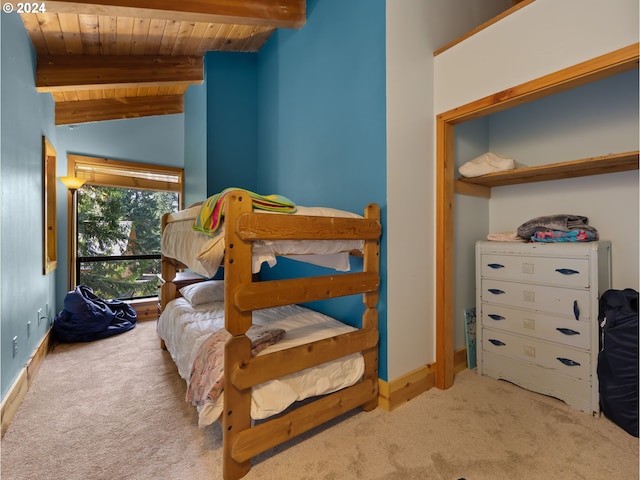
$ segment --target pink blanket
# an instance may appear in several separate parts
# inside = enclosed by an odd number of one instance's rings
[[[200,346],[194,360],[186,393],[186,401],[190,402],[195,406],[200,406],[208,402],[215,402],[223,391],[224,377],[224,346],[231,336],[224,328],[211,334]],[[270,328],[254,325],[246,333],[252,343],[252,356],[256,355],[265,348],[279,341],[285,334],[284,329]]]

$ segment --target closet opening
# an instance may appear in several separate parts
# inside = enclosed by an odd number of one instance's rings
[[[633,69],[638,67],[638,44],[634,44],[486,97],[440,114],[436,118],[436,386],[441,389],[450,388],[454,382],[454,293],[455,289],[454,250],[455,229],[454,224],[454,193],[461,193],[486,197],[490,197],[490,187],[456,181],[454,149],[454,126],[513,107]],[[561,178],[563,164],[558,164],[556,178]],[[629,169],[637,168],[637,159]],[[584,165],[595,158],[582,161]],[[551,180],[555,174],[547,172]],[[576,170],[576,177],[581,174]]]

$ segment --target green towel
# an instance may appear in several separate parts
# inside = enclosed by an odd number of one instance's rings
[[[193,226],[194,230],[213,236],[221,224],[224,216],[224,206],[227,194],[235,190],[240,190],[248,194],[251,199],[254,208],[270,211],[284,213],[295,213],[297,209],[296,205],[292,201],[285,197],[277,194],[261,195],[244,189],[232,188],[226,188],[223,191],[209,197],[202,205]]]

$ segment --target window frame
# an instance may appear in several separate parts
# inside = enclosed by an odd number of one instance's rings
[[[178,208],[183,210],[184,186],[184,169],[179,167],[170,167],[97,157],[68,154],[67,171],[68,176],[78,177],[86,180],[85,184],[90,185],[173,192],[178,194]],[[69,195],[67,207],[68,216],[67,235],[68,240],[67,245],[69,264],[69,270],[67,274],[69,285],[76,288],[78,264],[76,251],[74,251],[72,237],[78,235],[77,222],[77,216],[73,212],[72,199]]]
[[[46,137],[42,136],[43,180],[43,275],[46,275],[54,271],[57,267],[57,240],[56,189],[56,170],[57,154],[55,149]]]

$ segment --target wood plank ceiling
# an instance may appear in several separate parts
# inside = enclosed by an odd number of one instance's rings
[[[209,51],[258,52],[277,28],[301,28],[306,20],[306,0],[86,0],[80,1],[60,0],[42,2],[45,12],[20,13],[37,55],[36,88],[38,92],[50,92],[55,102],[55,121],[57,125],[175,113],[183,112],[183,96],[189,85],[202,83],[204,76],[204,54]]]

